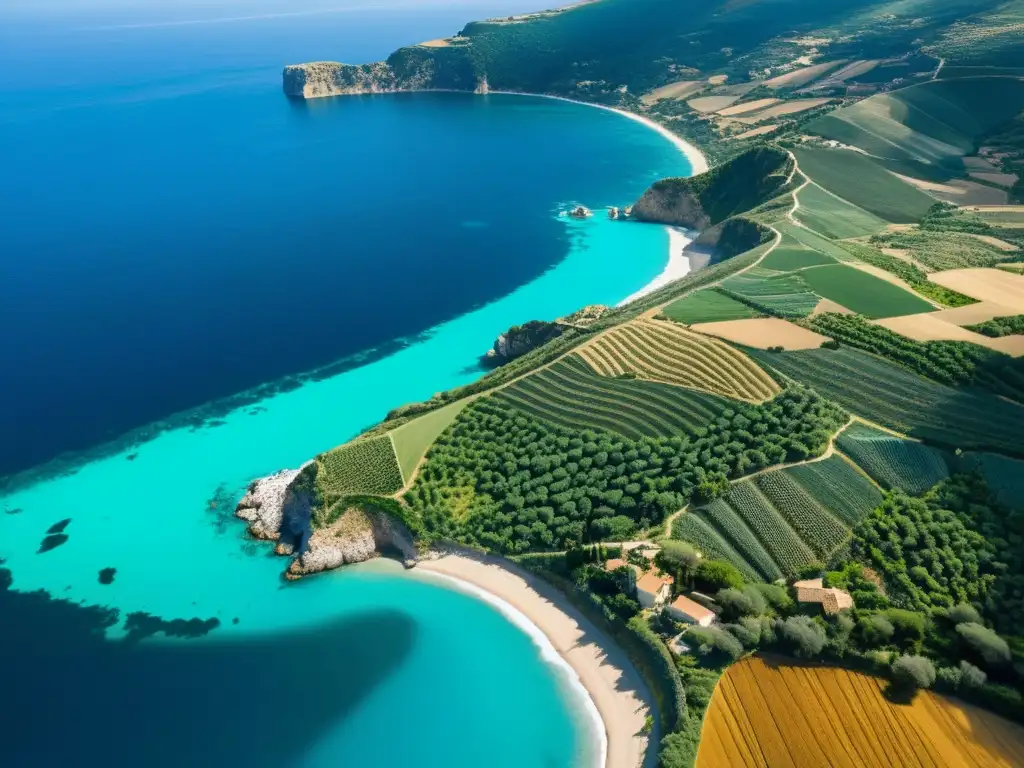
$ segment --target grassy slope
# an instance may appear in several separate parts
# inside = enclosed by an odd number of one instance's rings
[[[761,262],[761,266],[767,269],[786,271],[798,270],[806,267],[817,266],[836,263],[834,259],[799,242],[789,235],[784,235],[778,247]]]
[[[705,289],[672,303],[664,309],[664,314],[670,319],[688,325],[698,323],[724,321],[757,317],[760,313],[746,305],[714,289]]]
[[[890,223],[914,223],[924,216],[935,200],[887,171],[883,165],[869,157],[850,150],[805,147],[794,150],[802,171],[820,186],[878,217]]]
[[[749,350],[750,356],[785,375],[810,386],[852,412],[897,431],[951,448],[991,449],[998,452],[1024,456],[1024,445],[1019,437],[1024,431],[1024,407],[979,390],[951,388],[923,378],[898,366],[866,353],[844,348],[836,351],[815,350],[774,353]]]
[[[397,428],[391,433],[397,458],[406,482],[411,478],[416,467],[431,445],[470,401],[466,398],[434,411],[428,413]]]
[[[906,440],[862,424],[855,424],[843,432],[837,442],[837,447],[845,453],[882,486],[889,489],[898,488],[915,495],[922,493],[950,475],[946,454],[939,450],[915,441]]]
[[[794,217],[803,225],[828,237],[840,239],[872,235],[885,230],[886,222],[869,212],[831,194],[816,184],[811,183],[799,193],[800,207]]]
[[[811,289],[821,296],[832,300],[853,311],[873,319],[906,315],[932,311],[933,307],[921,298],[893,284],[850,266],[836,264],[804,270],[800,273]]]

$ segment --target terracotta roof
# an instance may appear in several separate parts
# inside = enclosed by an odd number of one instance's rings
[[[854,602],[851,596],[845,591],[835,588],[824,588],[822,578],[794,582],[798,602],[807,603],[820,603],[827,614],[836,614],[842,610],[854,607]]]
[[[606,571],[612,571],[618,568],[623,567],[627,565],[626,561],[622,559],[611,559],[606,562],[605,567]]]
[[[671,581],[659,575],[652,571],[648,571],[637,581],[637,589],[649,593],[654,594],[667,585],[671,583]]]
[[[671,603],[671,607],[677,610],[699,622],[715,616],[714,612],[690,599],[681,595]]]

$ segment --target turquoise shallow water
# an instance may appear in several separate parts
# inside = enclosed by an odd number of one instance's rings
[[[556,207],[573,201],[551,200],[549,215],[571,240],[568,255],[548,271],[504,297],[434,328],[422,340],[384,359],[274,396],[225,416],[221,426],[168,431],[137,448],[133,461],[124,453],[91,462],[69,476],[52,479],[4,497],[0,517],[0,553],[19,593],[43,588],[56,598],[176,619],[219,619],[220,626],[204,638],[170,642],[158,637],[122,652],[117,642],[83,646],[76,664],[76,633],[10,602],[6,618],[60,643],[4,650],[22,661],[12,675],[41,674],[21,653],[49,655],[40,662],[62,704],[42,703],[43,718],[19,723],[14,764],[44,765],[104,750],[104,716],[125,718],[120,736],[126,751],[107,758],[107,764],[214,764],[223,760],[272,765],[476,765],[511,766],[562,766],[583,764],[592,757],[593,741],[560,674],[544,662],[532,641],[491,607],[464,595],[400,575],[350,570],[285,585],[279,577],[284,561],[270,556],[266,545],[245,541],[242,525],[230,516],[236,501],[251,478],[292,466],[353,436],[396,406],[475,379],[475,362],[501,330],[528,319],[556,317],[590,303],[614,304],[649,282],[666,263],[668,236],[662,228],[607,221],[601,214],[581,223],[557,217]],[[634,199],[651,176],[685,173],[686,162],[668,143],[639,124],[597,109],[560,104],[554,114],[535,98],[493,96],[535,110],[538,119],[571,110],[575,131],[593,114],[593,127],[618,143],[615,170],[623,180],[617,200],[589,200],[581,189],[580,202],[594,206]],[[627,172],[629,143],[664,146],[658,166]],[[36,551],[51,524],[69,518],[67,543],[41,555]],[[63,717],[64,740],[48,740],[43,729]],[[254,711],[270,718],[265,730],[247,734]],[[113,584],[100,584],[98,571],[116,567]],[[466,219],[459,226],[486,230],[487,222]],[[85,668],[102,675],[102,684],[83,676]],[[119,625],[109,629],[111,639],[124,635]],[[288,749],[270,748],[262,741],[288,744]],[[133,704],[153,699],[150,711]],[[97,694],[99,705],[83,708]]]

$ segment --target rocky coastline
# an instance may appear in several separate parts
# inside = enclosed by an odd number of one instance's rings
[[[286,578],[293,579],[386,555],[396,556],[408,567],[415,566],[419,555],[410,534],[386,513],[367,504],[357,504],[346,510],[332,523],[316,529],[312,526],[312,504],[309,495],[296,481],[302,473],[301,469],[284,470],[253,481],[236,507],[235,516],[248,522],[248,532],[255,538],[275,543],[275,554],[291,557],[284,574]]]

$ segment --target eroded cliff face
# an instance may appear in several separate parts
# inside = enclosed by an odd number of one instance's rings
[[[285,66],[283,74],[283,89],[289,97],[307,99],[338,95],[368,93],[383,93],[401,90],[398,79],[389,65],[384,62],[361,65],[351,65],[325,61]]]
[[[687,179],[668,178],[657,182],[650,187],[633,207],[632,218],[639,221],[667,224],[681,227],[692,230],[703,230],[711,224],[711,220],[698,199],[691,191]]]
[[[248,531],[256,538],[276,542],[275,552],[280,555],[295,556],[287,568],[286,575],[293,578],[372,559],[384,552],[397,553],[409,566],[417,560],[417,551],[411,535],[404,526],[385,513],[366,505],[354,506],[342,513],[336,521],[314,531],[311,525],[314,498],[308,484],[302,481],[300,470],[284,470],[253,482],[236,508],[236,516],[249,522]]]
[[[517,358],[561,335],[563,328],[557,323],[542,321],[530,321],[520,326],[514,326],[498,337],[487,354],[487,358],[493,365],[501,365]]]

